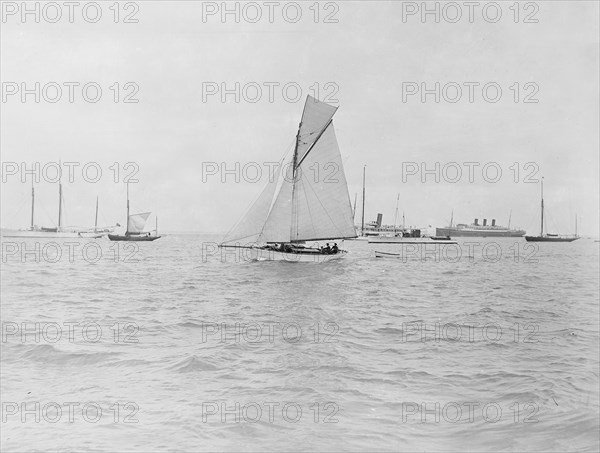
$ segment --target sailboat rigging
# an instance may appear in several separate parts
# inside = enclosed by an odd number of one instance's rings
[[[548,233],[544,234],[544,205],[543,182],[543,176],[541,182],[541,209],[540,228],[540,232],[539,236],[525,236],[526,241],[531,242],[572,242],[580,238],[576,234],[573,236],[568,236],[553,234]]]
[[[98,215],[98,195],[96,199],[95,217],[94,228],[94,233],[97,229]]]
[[[365,177],[366,170],[366,166],[367,165],[363,166],[363,180],[362,201],[362,209],[361,230],[361,236],[365,236],[365,187],[366,175]]]
[[[42,238],[98,238],[103,236],[90,228],[64,227],[62,224],[63,211],[62,213],[63,198],[62,183],[59,177],[58,186],[58,220],[56,226],[52,227],[47,227],[35,225],[34,217],[35,211],[35,192],[34,183],[32,180],[31,199],[31,216],[29,228],[16,231],[8,231],[2,235],[5,237]]]
[[[352,238],[357,237],[353,219],[354,215],[343,170],[342,160],[333,125],[333,116],[338,108],[308,96],[305,104],[292,155],[284,159],[276,171],[275,178],[268,183],[259,197],[244,217],[225,237],[219,246],[253,249],[258,252],[257,259],[320,262],[339,258],[347,252],[305,246],[305,242]],[[310,169],[323,164],[334,164],[338,170],[335,181],[314,178]]]
[[[129,187],[129,183],[126,183],[127,200],[126,207],[127,212],[126,216],[127,222],[126,230],[124,235],[116,234],[108,234],[109,239],[112,241],[153,241],[161,237],[156,230],[154,235],[149,232],[144,232],[144,228],[147,220],[151,213],[149,212],[134,214],[130,215]]]
[[[394,221],[394,236],[396,233],[396,228],[398,212],[399,202],[399,194],[400,196],[399,192],[397,196],[397,201],[396,205]],[[403,214],[403,224],[404,222],[404,212]]]

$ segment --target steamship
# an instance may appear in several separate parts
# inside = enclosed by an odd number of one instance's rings
[[[431,236],[426,229],[420,229],[412,227],[404,227],[404,221],[402,226],[392,225],[382,225],[383,215],[378,213],[376,221],[367,222],[364,227],[358,226],[356,228],[358,240],[366,240],[370,243],[441,243],[445,244],[457,242],[450,241],[450,237],[446,236],[441,237],[435,236]]]
[[[393,233],[402,229],[394,225],[382,225],[383,214],[379,213],[377,215],[377,220],[366,222],[362,228],[360,225],[356,227],[357,232],[359,236],[370,237],[374,237]]]
[[[473,224],[470,225],[464,224],[451,225],[443,228],[436,228],[436,235],[439,236],[462,237],[521,237],[526,234],[526,230],[516,229],[511,229],[507,227],[496,225],[496,219],[492,219],[491,225],[487,225],[487,219],[483,219],[483,224],[479,225],[479,219],[476,218]]]

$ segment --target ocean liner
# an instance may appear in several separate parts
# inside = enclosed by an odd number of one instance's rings
[[[443,228],[436,228],[436,236],[465,237],[521,237],[526,234],[526,231],[519,229],[511,229],[507,227],[496,225],[496,220],[492,218],[491,225],[487,225],[487,219],[483,219],[483,224],[479,224],[479,219],[476,218],[473,224],[470,225],[464,224],[451,225]]]

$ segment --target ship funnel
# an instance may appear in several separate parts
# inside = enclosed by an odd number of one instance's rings
[[[483,226],[486,226],[487,224],[487,219],[484,218],[483,221]]]
[[[492,219],[492,226],[496,226],[496,220],[494,219]]]
[[[377,218],[377,227],[380,228],[382,224],[382,214],[380,213],[378,213]]]
[[[478,219],[476,218],[475,217],[474,224],[476,226],[480,225],[478,223]]]

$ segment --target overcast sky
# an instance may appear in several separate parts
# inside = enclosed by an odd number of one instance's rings
[[[239,24],[233,15],[207,14],[222,6],[218,3],[152,1],[121,8],[117,24],[109,2],[101,2],[102,18],[89,24],[76,9],[71,24],[65,6],[60,21],[49,23],[56,11],[41,11],[40,21],[4,10],[1,34],[1,150],[4,166],[11,162],[80,162],[72,183],[63,184],[67,224],[91,226],[96,195],[100,198],[100,223],[125,222],[124,163],[137,163],[139,183],[130,186],[132,211],[156,213],[162,231],[225,232],[240,218],[268,180],[268,162],[277,162],[293,142],[307,93],[339,106],[334,121],[352,201],[358,191],[359,217],[363,165],[367,166],[367,220],[382,211],[385,223],[392,223],[398,193],[407,224],[446,226],[454,209],[454,223],[492,217],[505,226],[512,210],[512,224],[537,233],[539,218],[539,184],[524,181],[543,177],[551,232],[573,233],[575,213],[579,214],[580,234],[598,235],[599,173],[598,2],[537,2],[516,16],[511,2],[501,2],[502,18],[492,23],[496,11],[476,9],[470,22],[468,8],[461,1],[462,17],[452,24],[457,11],[440,5],[440,23],[432,16],[406,15],[422,2],[321,2],[317,19],[313,2],[300,2],[302,17],[293,24],[297,9],[281,1],[269,23],[269,7],[258,1],[263,16],[254,24],[257,8],[240,6]],[[2,227],[28,227],[31,178],[22,184],[20,175],[4,174],[1,198]],[[42,181],[36,185],[36,223],[49,226],[56,221],[58,185]],[[255,161],[264,170],[259,182],[236,182],[230,173],[224,183],[220,174],[202,176],[203,169],[234,168],[237,161],[243,166]],[[436,183],[432,174],[422,183],[421,174],[403,176],[402,169],[413,163],[448,169]],[[56,90],[48,85],[37,104],[32,93],[21,102],[21,82],[31,89],[54,82],[62,86],[62,98],[53,104]],[[84,181],[81,166],[94,161],[104,171],[98,183]],[[103,92],[97,103],[84,101],[81,87],[90,81],[99,85]],[[234,89],[240,83],[240,99],[208,94],[206,87]],[[407,95],[408,88],[433,88],[440,82],[440,103],[431,95]],[[65,82],[77,82],[72,104]],[[451,161],[463,167],[462,177],[455,183],[456,175]],[[119,183],[114,183],[114,161],[120,163]],[[476,162],[472,183],[465,162]],[[465,82],[475,83],[472,103]],[[496,168],[503,170],[498,182],[492,183]],[[496,102],[492,102],[497,85],[503,90]],[[481,87],[491,83],[487,101]],[[462,86],[462,98],[456,99],[456,85]],[[129,93],[138,103],[122,102]],[[128,14],[138,23],[122,23]],[[119,103],[113,100],[119,82]],[[481,170],[488,163],[487,182]],[[269,82],[273,88],[273,103],[269,98]],[[256,84],[263,88],[257,97]]]

